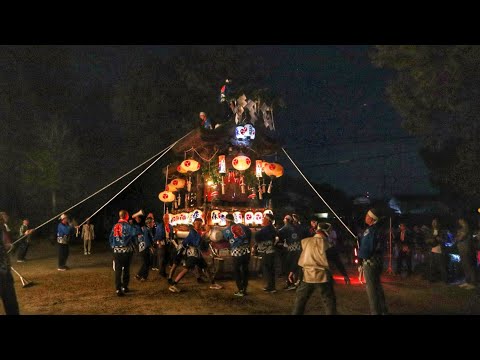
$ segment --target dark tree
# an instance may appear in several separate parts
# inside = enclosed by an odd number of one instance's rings
[[[372,53],[373,62],[378,66],[393,70],[393,75],[387,91],[393,105],[403,119],[403,126],[412,134],[421,138],[424,145],[421,154],[431,173],[431,182],[444,192],[461,195],[464,199],[477,200],[480,196],[478,163],[480,159],[480,147],[478,139],[480,134],[479,122],[480,112],[480,47],[468,45],[423,46],[419,45],[390,45],[388,46],[377,46]]]

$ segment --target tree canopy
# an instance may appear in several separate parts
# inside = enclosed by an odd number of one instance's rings
[[[412,134],[422,139],[423,145],[421,154],[431,173],[431,182],[444,192],[460,195],[464,198],[480,198],[480,173],[477,169],[480,155],[479,130],[480,104],[478,100],[480,93],[480,46],[468,45],[377,45],[371,55],[374,64],[393,71],[391,81],[388,86],[387,92],[392,104],[402,117],[404,128]]]

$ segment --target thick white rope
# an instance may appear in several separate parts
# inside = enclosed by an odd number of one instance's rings
[[[67,212],[81,204],[87,200],[101,192],[133,172],[142,166],[158,156],[162,155],[170,150],[173,146],[193,132],[193,130],[181,138],[171,145],[165,148],[158,153],[153,156],[125,174],[115,180],[102,188],[76,204],[54,216],[40,225],[34,228],[31,232],[35,231],[44,226],[52,221],[57,220],[60,215]],[[8,252],[12,250],[14,245],[21,240],[29,235],[23,235],[12,243],[10,248]]]
[[[116,194],[109,200],[96,211],[91,215],[85,219],[82,223],[78,225],[79,227],[83,225],[88,220],[94,216],[119,195],[142,175],[151,167],[165,155],[179,142],[184,138],[189,135],[192,131],[187,134],[173,143],[164,151],[162,155],[161,155],[154,161],[148,166],[132,180]],[[167,177],[168,175],[168,170],[167,172]]]
[[[77,226],[82,226],[88,220],[94,216],[119,195],[142,175],[159,160],[166,154],[167,154],[169,150],[171,150],[176,143],[176,141],[174,144],[170,146],[168,150],[166,151],[153,162],[145,169],[140,173],[116,194],[109,200],[91,215],[88,217],[80,224]]]
[[[282,147],[283,151],[295,167],[297,170],[318,196],[323,202],[332,212],[340,222],[355,239],[357,239],[357,243],[358,243],[358,239],[357,238],[354,234],[348,227],[335,212],[323,198],[314,187],[301,171],[293,160],[288,154],[284,148]]]

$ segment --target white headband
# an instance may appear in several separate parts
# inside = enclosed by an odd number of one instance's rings
[[[376,221],[378,221],[379,218],[371,211],[369,210],[367,213],[367,215]]]

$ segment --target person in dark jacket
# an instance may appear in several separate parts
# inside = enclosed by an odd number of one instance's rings
[[[58,254],[58,271],[65,271],[69,269],[69,268],[66,264],[69,254],[69,245],[75,227],[76,229],[80,228],[77,226],[73,226],[69,224],[69,218],[67,214],[62,214],[60,217],[60,222],[57,227],[57,232]]]
[[[247,291],[249,272],[250,251],[251,231],[249,228],[242,224],[237,224],[234,222],[234,218],[232,214],[227,214],[226,217],[227,227],[223,232],[224,238],[229,242],[232,259],[233,260],[234,276],[238,290],[238,291],[233,294],[240,297],[247,295]]]
[[[273,224],[273,215],[267,213],[264,217],[262,223],[262,227],[259,231],[255,233],[255,237],[254,242],[256,250],[262,258],[263,276],[266,280],[266,285],[263,290],[270,293],[276,293],[275,284],[275,254],[274,243],[277,232]]]
[[[367,294],[370,306],[370,311],[372,315],[384,315],[388,314],[387,306],[385,301],[385,297],[380,277],[383,269],[384,234],[383,234],[381,213],[377,208],[372,208],[366,213],[365,222],[368,226],[364,232],[361,241],[358,256],[361,262],[359,270],[363,272],[365,278]]]
[[[119,213],[119,219],[112,229],[109,238],[110,245],[113,252],[113,265],[115,273],[115,287],[117,296],[124,296],[129,290],[128,286],[130,278],[130,268],[133,252],[133,244],[139,234],[137,229],[128,223],[129,213],[125,210],[121,210]]]

